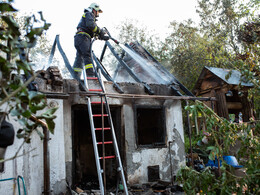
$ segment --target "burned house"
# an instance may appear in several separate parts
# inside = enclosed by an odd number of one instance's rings
[[[253,105],[252,101],[248,97],[248,90],[253,87],[253,84],[248,82],[243,79],[240,72],[236,70],[230,70],[219,68],[213,67],[209,67],[205,66],[202,71],[200,75],[194,88],[194,93],[196,96],[207,97],[215,97],[217,101],[212,102],[212,105],[208,104],[211,108],[212,106],[214,110],[219,116],[229,119],[231,113],[236,116],[235,117],[238,123],[239,113],[242,114],[243,121],[249,121],[250,117],[254,117],[253,109]]]
[[[127,79],[115,82],[110,80],[104,82],[105,93],[109,104],[118,147],[120,153],[124,175],[128,186],[132,186],[155,182],[160,180],[171,183],[181,165],[185,165],[184,135],[181,102],[184,93],[187,97],[192,94],[172,76],[166,71],[162,69],[157,69],[156,83],[151,76],[143,76],[139,78],[139,74],[145,75],[150,73],[142,71],[134,72],[128,60],[132,60],[127,55],[123,65],[129,64],[125,69],[131,75],[135,82],[131,82]],[[17,175],[23,176],[28,194],[60,194],[65,192],[69,187],[85,189],[99,189],[97,168],[91,130],[88,110],[90,106],[86,98],[90,98],[92,102],[92,113],[99,112],[100,107],[97,103],[102,95],[83,90],[79,87],[80,83],[74,79],[62,79],[58,67],[49,67],[47,71],[42,71],[36,81],[39,90],[47,95],[49,107],[59,107],[56,114],[54,134],[49,134],[44,142],[36,133],[32,135],[32,143],[23,145],[20,156],[14,160],[5,162],[5,169],[0,174],[0,179],[8,178]],[[111,159],[107,159],[101,163],[107,167],[103,172],[106,176],[107,189],[115,186],[117,182],[117,164]],[[8,148],[6,158],[12,156],[23,141],[16,138],[14,145]],[[12,183],[0,182],[1,193],[12,194]],[[98,91],[99,85],[98,79],[88,79],[88,88]],[[125,78],[123,70],[119,67],[114,80]],[[95,125],[103,128],[107,122],[97,118]],[[106,156],[113,156],[112,149],[107,146],[106,151]],[[19,125],[16,121],[11,121],[17,130]],[[97,139],[102,136],[97,134]],[[136,66],[136,62],[131,65]],[[160,65],[155,63],[155,67]],[[154,61],[150,55],[149,58]]]

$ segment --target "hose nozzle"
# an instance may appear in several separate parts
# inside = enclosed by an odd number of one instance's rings
[[[120,42],[115,39],[111,37],[109,38],[112,40],[117,44],[120,44],[118,43]]]
[[[108,34],[109,38],[115,42],[117,44],[121,43],[120,42],[113,38],[105,26],[104,28],[103,28],[106,33]]]

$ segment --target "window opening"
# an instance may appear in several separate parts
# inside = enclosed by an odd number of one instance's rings
[[[137,144],[140,146],[147,146],[154,147],[165,146],[165,115],[164,108],[160,107],[136,107],[136,124],[137,140]]]

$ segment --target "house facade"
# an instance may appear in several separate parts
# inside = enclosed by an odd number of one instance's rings
[[[89,120],[87,98],[92,98],[94,102],[97,96],[91,95],[84,91],[81,91],[76,80],[61,80],[60,77],[49,77],[43,76],[36,79],[40,91],[46,94],[49,107],[59,107],[55,114],[56,116],[54,133],[49,135],[47,152],[43,141],[35,131],[32,135],[32,139],[31,143],[22,145],[22,140],[15,138],[14,144],[8,147],[4,158],[11,158],[21,145],[18,157],[4,163],[4,169],[0,174],[0,179],[15,178],[19,175],[23,177],[26,188],[27,194],[61,194],[67,191],[67,185],[74,187],[77,186],[83,189],[94,188],[98,188],[98,182]],[[127,183],[129,186],[143,184],[160,180],[164,181],[171,182],[176,174],[181,165],[185,165],[185,157],[183,123],[182,115],[181,100],[172,98],[175,93],[170,86],[161,84],[153,84],[149,85],[154,93],[153,95],[148,95],[142,83],[133,83],[123,82],[118,84],[124,93],[122,94],[117,92],[112,83],[107,81],[105,85],[106,92],[111,111],[115,131],[122,162]],[[116,172],[116,163],[112,160],[106,159],[106,167],[107,186],[112,186],[116,184],[117,175]],[[13,194],[13,180],[0,182],[0,192],[4,194]],[[98,86],[97,80],[90,80],[89,85],[93,88]],[[9,118],[15,129],[19,129],[19,124],[11,118]],[[97,105],[93,105],[92,110],[98,109]],[[110,148],[106,150],[110,154]],[[51,192],[46,192],[47,188]]]

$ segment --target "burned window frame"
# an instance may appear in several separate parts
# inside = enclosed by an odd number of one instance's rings
[[[166,147],[166,137],[167,139],[166,132],[166,118],[165,107],[163,106],[159,106],[153,105],[155,106],[147,105],[135,105],[134,108],[134,126],[135,130],[136,144],[138,148],[162,148]],[[148,144],[143,144],[139,143],[139,139],[138,122],[138,109],[143,109],[160,110],[161,113],[160,116],[162,118],[158,119],[162,121],[161,122],[162,128],[156,130],[161,133],[162,133],[162,141],[158,141]]]

